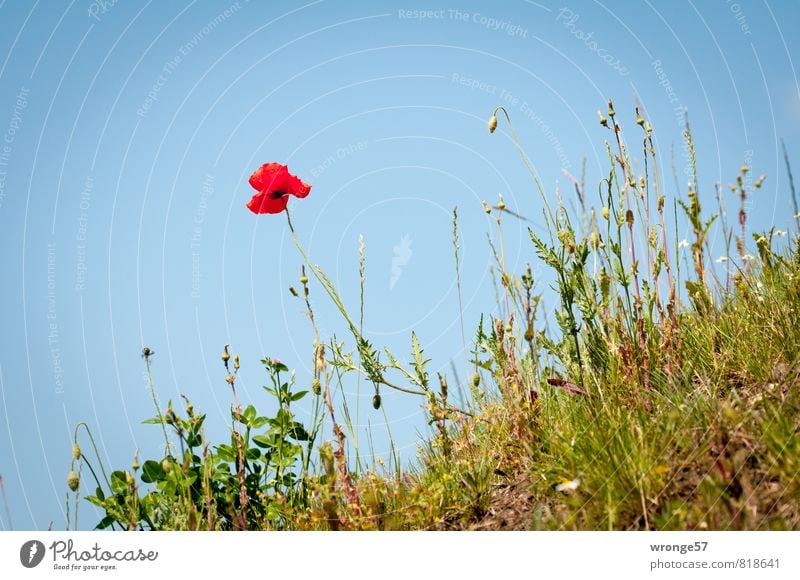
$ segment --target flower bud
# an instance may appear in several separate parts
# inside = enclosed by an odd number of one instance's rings
[[[69,489],[74,492],[77,492],[79,488],[80,480],[78,473],[72,470],[68,474],[67,481]]]
[[[503,200],[502,194],[499,194],[499,199],[497,207],[500,211],[504,210],[506,207],[506,206]]]
[[[380,409],[381,405],[381,398],[380,394],[376,393],[373,397],[372,402],[373,408],[376,410]]]
[[[473,386],[477,388],[480,384],[481,379],[480,374],[476,372],[473,376],[472,378],[472,382]]]
[[[491,208],[488,203],[484,200],[485,201],[482,201],[483,208],[485,212],[485,213],[490,214],[491,212]]]
[[[126,483],[130,486],[134,484],[135,480],[129,471],[125,471],[125,477]]]
[[[496,115],[492,115],[492,116],[489,120],[488,125],[488,129],[490,133],[494,133],[498,125],[498,123]]]
[[[308,279],[306,275],[304,273],[300,278],[300,283],[304,285],[305,285],[308,283]]]
[[[172,460],[170,457],[166,457],[161,461],[161,466],[165,473],[170,473],[172,469]]]
[[[597,114],[598,112],[599,122],[603,127],[608,127],[608,123],[606,118],[598,109]]]
[[[602,207],[601,213],[604,219],[608,220],[609,218],[610,213],[608,208],[604,206],[605,207]]]
[[[237,354],[235,354],[233,358],[234,360],[234,369],[237,370],[240,368],[240,362],[239,355]]]
[[[230,360],[230,356],[228,351],[229,345],[225,344],[224,350],[221,356],[222,361],[227,365],[228,361]]]
[[[78,443],[77,442],[73,444],[72,449],[72,453],[73,459],[78,462],[81,458],[81,449]]]
[[[321,383],[319,379],[318,378],[314,378],[311,385],[313,393],[316,395],[320,395],[321,393]]]

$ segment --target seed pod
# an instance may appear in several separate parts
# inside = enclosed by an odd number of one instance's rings
[[[224,350],[221,356],[223,363],[227,365],[228,361],[230,360],[230,356],[228,351],[229,345],[226,344],[224,347]]]
[[[239,355],[237,354],[235,354],[233,358],[234,358],[234,369],[237,370],[240,368],[240,362]]]
[[[502,194],[499,194],[499,200],[497,206],[498,210],[502,211],[503,210],[507,207],[506,206],[503,200]]]
[[[73,470],[71,470],[68,475],[67,480],[68,486],[71,491],[77,492],[79,488],[80,480],[78,473]]]
[[[373,397],[372,402],[373,408],[376,410],[380,409],[381,405],[381,397],[379,393],[376,393]]]
[[[488,125],[488,129],[490,133],[494,133],[498,125],[498,123],[496,115],[492,115],[492,116],[489,120]]]
[[[316,395],[320,395],[321,393],[321,383],[319,379],[315,377],[312,381],[312,385],[311,385],[313,393]]]
[[[524,334],[524,338],[527,342],[531,342],[533,339],[533,326],[532,322],[529,322],[529,323],[526,330]]]
[[[296,290],[293,286],[289,286],[289,288],[288,288],[290,292],[294,297],[298,297],[299,296]]]
[[[73,459],[78,462],[81,458],[81,449],[78,443],[77,442],[73,444],[72,449],[72,453]]]
[[[634,216],[633,212],[630,209],[626,211],[626,223],[631,227],[634,223]]]

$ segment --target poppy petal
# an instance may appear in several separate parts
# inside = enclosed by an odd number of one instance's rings
[[[307,196],[311,189],[311,185],[307,184],[297,177],[287,171],[282,190],[299,198],[303,198]]]
[[[255,189],[259,191],[282,189],[286,175],[288,175],[288,170],[286,166],[273,162],[262,165],[254,171],[249,180],[250,185]]]
[[[276,214],[285,210],[288,202],[288,196],[284,195],[279,197],[275,197],[271,195],[265,190],[254,195],[251,200],[247,203],[247,207],[254,213],[259,214]]]

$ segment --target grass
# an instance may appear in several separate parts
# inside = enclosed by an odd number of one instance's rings
[[[285,365],[274,358],[261,361],[271,382],[264,390],[279,404],[272,418],[237,404],[235,386],[240,360],[225,347],[222,359],[232,398],[230,440],[214,444],[204,436],[204,417],[186,399],[184,412],[160,411],[153,385],[156,418],[166,440],[164,455],[110,474],[99,480],[92,460],[81,451],[76,430],[67,501],[74,503],[72,526],[77,527],[78,503],[87,499],[106,513],[97,527],[119,529],[296,529],[301,530],[534,529],[570,530],[800,529],[800,243],[776,228],[748,236],[745,201],[764,183],[744,165],[730,188],[740,207],[732,225],[719,187],[715,213],[701,207],[694,145],[688,121],[684,135],[694,174],[685,196],[669,195],[648,122],[636,111],[639,136],[625,142],[611,101],[599,124],[608,129],[608,174],[599,182],[594,205],[582,181],[571,179],[580,202],[579,212],[569,212],[559,194],[546,193],[519,143],[508,113],[501,107],[513,141],[543,202],[544,232],[529,231],[531,260],[544,265],[554,279],[554,296],[530,273],[505,270],[502,221],[519,218],[502,202],[482,205],[496,219],[497,234],[491,239],[499,316],[480,320],[471,343],[469,394],[454,406],[446,375],[430,376],[423,347],[412,332],[408,364],[387,350],[380,351],[363,336],[363,308],[354,321],[323,269],[311,263],[288,221],[303,264],[298,299],[304,300],[317,338],[309,350],[315,364],[309,390],[298,390]],[[348,381],[374,387],[373,408],[382,408],[381,389],[395,389],[420,398],[432,428],[411,469],[403,470],[395,454],[388,466],[364,452],[372,442],[357,441],[347,402],[336,395]],[[341,311],[350,342],[336,338],[322,344],[316,331],[310,294],[318,289]],[[709,234],[719,227],[728,247],[723,261],[710,256]],[[291,404],[313,396],[311,423],[298,423]],[[458,211],[453,209],[453,245],[456,276],[460,277]],[[677,240],[678,207],[693,232],[693,240]],[[360,240],[361,301],[366,273],[366,249]],[[542,318],[540,305],[556,297],[553,319]],[[322,441],[322,424],[329,424],[333,437]],[[493,133],[499,125],[494,114],[488,126]],[[152,383],[147,348],[143,358]],[[461,313],[462,343],[468,342]],[[83,499],[81,487],[95,488]]]

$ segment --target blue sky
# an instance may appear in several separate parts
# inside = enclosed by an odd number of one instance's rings
[[[436,369],[464,368],[450,235],[452,207],[459,206],[466,332],[494,305],[486,236],[494,226],[481,209],[482,198],[494,202],[501,191],[508,206],[525,216],[540,216],[541,204],[504,125],[490,137],[485,124],[495,106],[505,105],[548,193],[572,191],[561,168],[578,175],[585,157],[588,191],[606,171],[605,138],[595,113],[612,97],[624,128],[637,130],[633,108],[637,98],[654,126],[663,167],[670,167],[672,147],[681,188],[686,185],[686,159],[680,147],[683,109],[690,115],[698,153],[701,201],[713,208],[713,185],[731,182],[743,160],[768,178],[752,203],[749,228],[791,227],[792,208],[778,141],[783,138],[793,160],[800,159],[800,42],[789,26],[800,19],[800,6],[793,2],[530,2],[517,0],[500,3],[372,2],[196,2],[110,1],[35,2],[0,0],[0,239],[4,280],[0,291],[0,465],[11,514],[0,509],[0,529],[62,528],[72,429],[81,419],[91,425],[106,465],[126,469],[138,447],[145,457],[159,455],[159,429],[140,423],[153,414],[140,355],[144,344],[155,350],[153,375],[162,404],[184,392],[208,415],[208,434],[218,440],[225,431],[230,398],[219,356],[225,342],[241,355],[240,393],[267,413],[273,404],[259,388],[266,380],[258,360],[268,354],[297,369],[298,385],[309,384],[312,334],[302,306],[286,289],[298,279],[300,262],[282,216],[255,216],[244,208],[252,193],[246,178],[261,163],[278,160],[314,187],[308,199],[290,201],[294,224],[312,259],[327,271],[352,311],[358,308],[358,239],[364,234],[367,260],[365,327],[368,339],[406,358],[414,329]],[[427,428],[416,398],[382,393],[395,442],[408,463]],[[388,457],[384,414],[371,410],[371,390],[350,385],[351,406],[358,404],[361,436],[371,424],[378,456]],[[523,222],[508,221],[505,228],[507,261],[519,273],[528,261],[538,270]],[[346,328],[318,287],[311,288],[322,335],[346,337]],[[84,503],[81,525],[91,527],[100,518]]]

